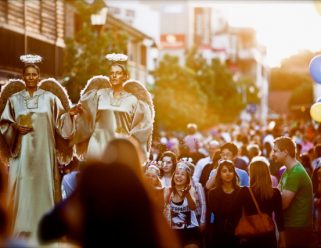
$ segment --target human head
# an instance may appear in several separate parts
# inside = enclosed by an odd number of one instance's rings
[[[126,65],[128,57],[127,55],[121,54],[111,53],[113,54],[108,54],[107,53],[106,58],[110,63],[109,74],[109,78],[112,86],[122,86],[122,85],[128,78],[129,74]]]
[[[191,172],[189,166],[183,161],[179,162],[178,162],[172,178],[171,183],[172,188],[175,192],[176,186],[178,186],[179,185],[185,187],[191,183]]]
[[[111,164],[112,163],[116,163],[126,165],[133,169],[138,175],[142,176],[143,174],[143,167],[142,169],[143,163],[142,156],[139,145],[136,140],[130,137],[126,137],[128,138],[116,138],[110,141],[108,144],[103,156],[103,160],[107,163]]]
[[[220,149],[221,151],[221,158],[227,160],[234,160],[238,153],[238,149],[237,147],[234,143],[228,142],[224,144],[223,144]]]
[[[38,55],[28,54],[20,56],[20,60],[24,63],[24,66],[22,72],[22,77],[26,84],[26,87],[29,88],[36,88],[40,79],[40,70],[36,63],[40,63],[42,61],[42,57]]]
[[[195,164],[193,162],[192,158],[181,158],[179,162],[177,163],[183,163],[189,167],[189,172],[192,177],[195,169]]]
[[[296,146],[293,140],[288,137],[281,136],[281,137],[276,138],[274,141],[273,154],[273,158],[275,161],[276,162],[284,163],[288,157],[294,159],[296,155]]]
[[[40,72],[39,67],[33,64],[29,64],[25,66],[23,70],[23,74],[22,77],[25,83],[27,88],[36,88],[39,82],[40,78]]]
[[[22,74],[25,74],[27,68],[31,67],[35,69],[40,76],[40,68],[35,64],[25,64],[22,71]]]
[[[238,185],[238,183],[239,179],[237,174],[236,173],[235,169],[234,162],[230,160],[224,160],[222,159],[218,161],[217,173],[215,177],[214,186],[214,188],[220,188],[223,186],[224,182],[231,181],[234,188],[240,187]]]
[[[317,158],[321,157],[321,144],[320,143],[318,144],[314,147],[314,157]]]
[[[188,134],[192,134],[196,133],[197,129],[197,125],[194,123],[189,123],[188,125],[187,123],[187,128]]]
[[[250,184],[250,186],[256,187],[257,186],[263,185],[263,187],[272,187],[271,175],[270,174],[269,168],[270,164],[268,160],[263,156],[257,156],[252,159],[252,160],[249,166]]]
[[[218,141],[214,140],[210,140],[212,141],[209,141],[207,145],[207,149],[209,153],[211,158],[213,159],[213,157],[217,150],[218,151],[220,149],[220,145]]]
[[[175,171],[177,162],[177,155],[171,151],[167,151],[163,152],[160,158],[160,159],[162,162],[162,168],[164,173],[173,173]]]
[[[154,165],[149,165],[146,170],[145,172],[145,176],[148,182],[154,187],[160,187],[162,186],[159,176],[160,178],[160,171],[158,167]]]
[[[157,224],[153,215],[154,207],[152,200],[141,179],[134,171],[127,166],[120,164],[91,163],[84,167],[80,175],[79,182],[75,192],[81,209],[81,220],[80,236],[83,240],[83,247],[99,247],[102,243],[106,241],[106,233],[110,234],[109,241],[123,247],[134,246],[153,247],[157,247],[158,237],[155,229]],[[118,240],[119,235],[123,235],[124,231],[126,234],[126,238],[122,240]],[[102,230],[101,226],[105,226]]]
[[[124,69],[124,66],[120,65],[122,64],[117,64],[115,63],[113,64],[112,64],[110,69],[109,76],[110,81],[112,86],[122,86],[123,84],[128,78],[127,70]]]
[[[313,168],[311,162],[311,160],[308,154],[306,153],[304,153],[300,155],[299,159],[301,163],[307,172],[311,177],[313,170]]]
[[[251,144],[247,146],[247,149],[250,160],[254,157],[259,156],[261,155],[261,151],[259,146],[256,144]]]

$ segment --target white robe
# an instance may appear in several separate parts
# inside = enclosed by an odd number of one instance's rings
[[[153,126],[153,115],[150,108],[147,103],[138,99],[132,94],[122,90],[120,99],[114,99],[112,88],[107,89],[93,90],[88,92],[82,96],[80,101],[84,110],[76,119],[76,128],[73,139],[73,143],[76,144],[76,151],[79,156],[85,158],[101,158],[106,148],[109,141],[118,135],[132,136],[138,141],[141,146],[143,153],[147,159],[149,148],[149,142],[152,134]]]
[[[68,138],[72,133],[72,120],[70,116],[64,109],[59,98],[50,92],[39,89],[30,97],[28,92],[24,90],[13,95],[8,100],[4,110],[0,118],[0,130],[6,141],[11,151],[12,157],[10,161],[9,174],[9,190],[13,216],[13,230],[15,233],[24,232],[31,232],[35,237],[38,223],[43,214],[51,209],[59,198],[60,194],[59,190],[60,186],[57,180],[58,175],[56,145],[56,135],[60,135],[63,138]],[[12,125],[15,123],[19,124],[19,120],[23,115],[27,115],[31,116],[32,131],[24,135],[18,134]]]

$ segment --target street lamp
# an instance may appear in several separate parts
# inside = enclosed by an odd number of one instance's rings
[[[92,26],[96,27],[97,31],[97,32],[99,35],[102,31],[107,19],[108,9],[107,7],[103,7],[97,14],[92,14],[91,17],[91,22]]]

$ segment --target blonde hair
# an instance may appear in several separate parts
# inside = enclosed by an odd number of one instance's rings
[[[268,160],[264,157],[260,156],[258,156],[254,158],[250,164],[250,168],[249,172],[250,178],[250,185],[253,189],[256,194],[257,195],[263,199],[268,199],[272,197],[273,195],[273,190],[272,186],[271,175],[269,169],[269,164]]]

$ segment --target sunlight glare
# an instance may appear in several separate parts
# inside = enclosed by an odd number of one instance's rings
[[[257,1],[259,2],[227,3],[218,3],[216,6],[223,11],[231,26],[236,27],[253,27],[257,32],[257,38],[258,42],[266,46],[267,50],[267,63],[271,66],[278,66],[283,58],[286,58],[300,51],[305,50],[316,51],[321,50],[321,14],[314,5],[313,1],[277,2],[271,2]]]

